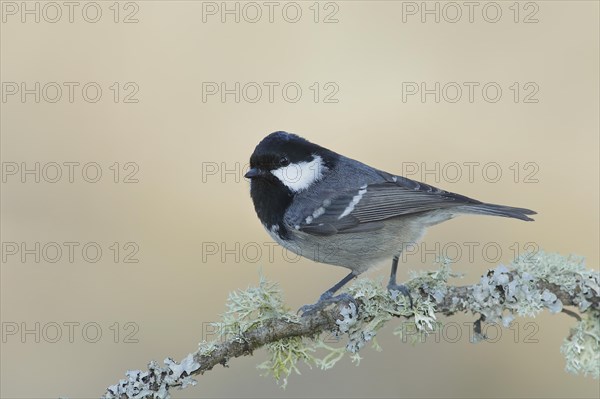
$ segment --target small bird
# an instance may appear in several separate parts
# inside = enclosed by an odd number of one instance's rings
[[[537,214],[533,210],[485,203],[462,195],[442,190],[430,185],[379,170],[308,141],[300,136],[279,130],[268,135],[257,145],[250,159],[250,168],[244,176],[250,179],[250,192],[258,218],[274,240],[294,253],[314,261],[348,268],[352,271],[339,282],[322,294],[317,304],[300,307],[300,313],[310,314],[342,299],[354,300],[348,294],[334,295],[345,284],[384,259],[393,259],[388,288],[406,295],[412,301],[407,287],[396,282],[396,278],[399,256],[406,247],[420,241],[427,228],[462,214],[492,215],[532,221],[527,215]]]

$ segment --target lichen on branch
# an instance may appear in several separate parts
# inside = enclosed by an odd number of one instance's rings
[[[378,347],[374,339],[380,329],[393,319],[402,318],[414,323],[414,330],[422,335],[431,332],[439,325],[438,315],[450,316],[458,312],[469,312],[478,316],[474,324],[477,340],[486,339],[481,333],[481,323],[500,323],[507,327],[515,317],[533,317],[545,309],[552,313],[564,312],[577,317],[578,321],[561,348],[566,360],[566,371],[600,378],[600,272],[586,268],[582,258],[541,252],[524,254],[507,266],[500,265],[487,271],[476,285],[464,286],[448,285],[448,279],[461,277],[451,271],[449,262],[441,262],[437,271],[414,273],[407,283],[414,301],[414,307],[410,307],[405,296],[388,292],[381,283],[366,279],[357,280],[347,290],[356,302],[344,301],[314,314],[301,317],[285,306],[278,285],[261,278],[258,286],[230,294],[222,320],[216,324],[220,335],[219,339],[211,342],[201,342],[198,349],[178,363],[169,358],[164,361],[164,367],[152,361],[146,371],[128,371],[125,378],[107,389],[104,398],[169,398],[169,390],[174,387],[181,388],[196,384],[192,376],[204,373],[219,364],[226,366],[231,358],[250,355],[258,348],[265,347],[270,358],[258,367],[274,376],[285,387],[291,374],[298,371],[297,364],[301,361],[321,369],[329,369],[348,353],[357,365],[360,361],[359,351],[369,342]],[[328,333],[340,338],[347,337],[345,348],[327,345],[325,338]],[[578,313],[565,309],[574,306]]]

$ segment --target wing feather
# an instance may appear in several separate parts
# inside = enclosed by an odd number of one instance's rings
[[[429,185],[398,176],[386,175],[386,181],[367,185],[351,191],[339,194],[323,205],[323,209],[317,217],[306,218],[298,227],[301,231],[316,235],[328,235],[364,231],[372,231],[382,228],[384,220],[401,216],[442,209],[447,209],[459,206],[481,204],[481,202],[461,195],[445,191]]]

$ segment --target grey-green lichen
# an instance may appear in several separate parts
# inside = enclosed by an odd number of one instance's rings
[[[235,291],[230,293],[226,304],[227,310],[222,316],[222,322],[215,323],[221,336],[221,340],[228,339],[243,340],[244,334],[256,327],[262,326],[266,321],[276,318],[281,318],[290,322],[298,322],[299,318],[297,314],[293,313],[284,305],[281,292],[277,284],[266,280],[261,274],[258,287],[249,287],[246,291]],[[315,350],[304,344],[302,337],[291,337],[267,344],[265,347],[269,355],[269,360],[257,366],[272,374],[285,388],[289,375],[293,372],[300,373],[297,367],[297,363],[302,360],[309,365],[315,363],[315,359],[311,352]]]
[[[566,257],[559,254],[540,251],[535,253],[528,253],[521,256],[515,260],[512,264],[515,270],[521,273],[526,273],[535,278],[558,286],[571,296],[574,296],[580,311],[585,311],[591,305],[590,298],[597,297],[600,293],[600,274],[598,271],[586,268],[583,257],[572,255]]]
[[[359,302],[358,315],[356,322],[346,331],[340,329],[340,333],[348,333],[348,342],[346,347],[349,352],[356,353],[368,342],[372,340],[380,329],[390,320],[395,317],[412,318],[415,328],[419,332],[425,332],[432,331],[436,323],[435,308],[434,302],[429,297],[415,296],[412,309],[408,298],[397,292],[389,292],[381,283],[366,279],[361,279],[350,286],[348,292]],[[407,284],[412,292],[419,282],[416,278]],[[436,288],[440,287],[437,281],[438,275],[427,280],[436,286]]]
[[[283,302],[281,291],[276,283],[267,281],[261,274],[258,287],[250,287],[242,291],[234,291],[230,293],[226,304],[227,310],[222,316],[222,321],[213,324],[217,327],[222,339],[233,337],[240,340],[243,333],[260,326],[266,321],[275,318],[283,318],[288,321],[293,322],[297,322],[299,317],[286,308]]]
[[[323,370],[331,368],[349,352],[351,360],[358,365],[361,359],[357,352],[368,343],[372,342],[374,349],[381,349],[374,339],[377,333],[386,323],[394,317],[401,317],[412,318],[418,331],[424,332],[432,330],[436,322],[434,302],[427,298],[420,297],[415,298],[414,307],[410,308],[409,301],[405,296],[395,293],[391,294],[382,286],[381,281],[374,282],[368,279],[360,279],[350,286],[347,291],[356,301],[358,308],[352,303],[342,307],[339,312],[341,317],[336,321],[337,329],[333,333],[337,336],[348,335],[348,340],[345,348],[332,346],[324,342],[324,334],[312,339],[288,339],[266,346],[271,358],[258,367],[271,373],[277,379],[281,381],[284,388],[287,384],[289,375],[293,372],[300,373],[295,365],[297,360],[302,360],[309,365],[314,365]],[[427,280],[438,288],[437,280],[448,278],[445,274],[436,272]]]
[[[578,306],[584,317],[562,349],[567,359],[567,370],[595,376],[600,375],[600,349],[598,345],[598,311],[584,313],[594,300],[598,301],[600,276],[598,272],[586,268],[582,258],[542,252],[525,254],[513,261],[509,267],[500,265],[484,274],[478,283],[462,291],[448,285],[448,279],[462,277],[452,272],[448,261],[442,260],[438,271],[413,273],[407,284],[412,292],[419,291],[424,295],[417,296],[412,310],[408,305],[406,297],[395,292],[389,293],[381,283],[365,279],[358,280],[346,290],[357,300],[358,309],[349,308],[341,310],[342,319],[338,321],[338,335],[347,334],[346,351],[355,354],[366,344],[374,339],[377,333],[387,322],[396,317],[406,317],[413,321],[412,339],[416,342],[420,334],[426,334],[441,326],[434,313],[443,305],[447,314],[464,310],[480,315],[478,322],[501,323],[507,328],[515,317],[534,317],[545,309],[554,314],[563,310],[563,303],[557,294],[548,288],[553,286]],[[322,368],[330,368],[342,358],[345,352],[318,341],[309,348],[311,353],[316,349],[327,349],[324,359],[309,359]],[[407,328],[406,322],[393,332],[401,336]],[[476,330],[473,338],[474,342],[486,339]],[[349,313],[354,317],[345,317]]]
[[[473,288],[471,296],[463,300],[467,301],[469,309],[484,316],[487,322],[503,323],[506,328],[516,316],[534,317],[545,308],[549,309],[553,314],[562,311],[562,304],[555,294],[551,293],[547,289],[539,290],[537,286],[539,280],[527,272],[513,273],[506,267],[501,265],[490,270],[480,279],[480,283]]]
[[[435,261],[439,266],[438,270],[430,271],[410,271],[410,279],[407,284],[411,291],[421,290],[427,294],[424,298],[422,295],[416,303],[415,301],[414,323],[403,323],[395,328],[393,334],[403,339],[409,337],[412,344],[419,342],[425,342],[424,338],[428,334],[439,329],[442,323],[436,318],[435,313],[437,309],[437,305],[441,303],[448,294],[449,289],[447,281],[451,278],[461,278],[462,274],[456,273],[451,270],[450,261],[446,259],[439,259]]]
[[[566,359],[566,371],[600,377],[600,272],[586,268],[581,258],[539,252],[521,256],[507,267],[500,265],[484,274],[478,284],[462,287],[449,285],[448,280],[459,276],[451,271],[449,262],[442,261],[437,271],[414,273],[406,284],[412,294],[414,306],[410,308],[409,299],[397,292],[388,292],[380,280],[359,279],[345,290],[356,302],[342,301],[327,312],[335,323],[325,322],[317,329],[286,307],[277,284],[267,281],[261,276],[258,286],[230,293],[221,322],[217,323],[220,335],[216,341],[200,343],[198,350],[178,363],[169,358],[164,361],[165,367],[151,361],[148,371],[129,371],[126,378],[108,389],[105,398],[169,398],[168,388],[176,386],[182,388],[196,383],[190,376],[208,370],[218,363],[225,365],[231,356],[244,355],[263,344],[268,351],[268,360],[259,366],[277,379],[285,387],[292,372],[299,373],[298,362],[325,370],[335,366],[348,352],[352,361],[358,365],[361,358],[357,352],[369,342],[373,348],[381,350],[375,339],[379,330],[394,318],[409,319],[393,332],[400,336],[410,326],[412,338],[434,331],[440,324],[435,312],[447,315],[467,311],[480,316],[475,325],[485,322],[503,323],[507,327],[515,317],[533,317],[545,309],[553,313],[561,312],[564,305],[577,305],[581,319],[561,347]],[[338,339],[347,339],[345,347],[332,345],[328,338],[332,335]],[[260,344],[249,345],[248,336],[259,337]],[[299,327],[294,334],[286,333],[292,326]],[[323,331],[325,325],[333,326],[331,331]],[[273,321],[278,321],[277,328],[273,331]],[[475,340],[486,339],[476,336]]]
[[[127,371],[126,375],[127,379],[121,379],[118,384],[109,387],[103,398],[110,399],[116,399],[122,397],[140,399],[144,398],[165,399],[170,398],[169,387],[177,386],[181,389],[194,385],[197,383],[191,376],[200,366],[194,359],[193,355],[189,354],[179,364],[170,358],[164,360],[165,366],[160,366],[156,361],[151,361],[148,366],[148,371],[134,370]]]
[[[434,299],[436,303],[440,303],[448,293],[448,280],[451,278],[463,278],[462,274],[453,272],[451,269],[451,262],[447,259],[437,259],[435,263],[439,265],[439,269],[432,271],[421,272],[413,271],[410,272],[410,280],[408,283],[409,287],[419,288],[428,293],[428,295]]]
[[[301,360],[309,366],[316,363],[318,359],[314,357],[313,353],[315,350],[304,342],[302,337],[287,338],[267,344],[266,348],[269,354],[269,360],[257,366],[258,368],[265,370],[267,374],[272,374],[277,381],[281,381],[283,389],[287,386],[288,378],[292,372],[300,374],[297,363]]]
[[[340,317],[336,322],[337,330],[332,332],[338,336],[348,334],[348,342],[345,349],[325,344],[323,334],[313,337],[292,337],[270,343],[265,346],[270,357],[258,367],[273,375],[285,387],[292,372],[299,373],[297,366],[298,361],[324,369],[332,368],[348,351],[356,355],[351,356],[352,361],[358,363],[360,358],[356,353],[376,336],[378,330],[394,316],[414,317],[416,325],[420,331],[430,329],[435,321],[434,306],[430,299],[416,298],[413,310],[408,305],[408,299],[401,295],[391,295],[380,283],[365,279],[360,279],[347,290],[356,300],[358,310],[353,302],[340,309]],[[299,317],[284,306],[279,288],[275,283],[269,282],[261,277],[259,285],[243,291],[237,291],[230,294],[227,303],[227,311],[223,314],[221,322],[215,323],[221,335],[221,340],[226,339],[243,340],[244,334],[274,318],[283,319],[292,323],[299,321]]]
[[[528,253],[521,256],[511,263],[510,269],[502,265],[490,270],[480,279],[480,283],[474,286],[468,297],[460,299],[465,307],[484,316],[486,321],[502,323],[506,328],[516,316],[534,317],[545,308],[552,313],[559,313],[563,308],[563,303],[556,293],[552,292],[547,288],[540,289],[540,284],[552,285],[578,305],[580,311],[584,312],[591,304],[590,299],[597,298],[600,293],[599,281],[600,277],[597,271],[586,269],[582,258],[570,256],[566,257],[556,254],[541,252]]]
[[[600,311],[594,310],[585,313],[582,318],[572,330],[570,336],[566,339],[561,347],[561,351],[564,355],[567,363],[565,369],[569,372],[575,374],[581,373],[586,376],[589,375],[596,379],[600,378]]]

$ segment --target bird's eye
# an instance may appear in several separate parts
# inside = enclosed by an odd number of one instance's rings
[[[280,166],[282,166],[284,167],[289,165],[290,163],[289,159],[286,157],[281,157],[279,161]]]

